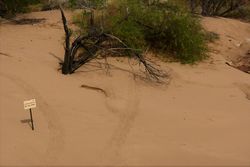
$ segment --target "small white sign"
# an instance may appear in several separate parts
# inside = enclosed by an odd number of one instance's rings
[[[35,108],[36,106],[36,100],[35,99],[31,99],[31,100],[24,101],[24,107],[25,111],[27,109]]]

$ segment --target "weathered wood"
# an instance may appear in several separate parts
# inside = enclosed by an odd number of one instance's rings
[[[71,34],[69,29],[67,25],[67,21],[62,8],[60,5],[60,9],[63,23],[64,27],[65,35],[65,49],[64,60],[62,68],[62,73],[65,74],[69,74],[71,70],[70,53],[70,38]]]

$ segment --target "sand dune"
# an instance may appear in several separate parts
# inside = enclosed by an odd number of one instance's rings
[[[0,162],[0,166],[17,165],[27,166],[42,165],[63,165],[70,166],[77,165],[81,166],[88,165],[143,165],[193,165],[250,165],[250,103],[249,99],[250,83],[250,75],[227,65],[224,62],[236,59],[238,54],[245,54],[245,50],[250,49],[250,45],[247,41],[250,37],[250,24],[231,19],[211,18],[204,18],[203,23],[208,30],[217,32],[220,36],[220,40],[211,45],[213,51],[210,59],[193,66],[174,63],[165,63],[158,61],[162,69],[170,74],[169,81],[162,85],[150,84],[141,80],[135,80],[131,74],[123,70],[111,69],[108,75],[105,70],[96,69],[92,64],[81,67],[75,74],[65,76],[60,73],[58,59],[63,59],[64,49],[62,44],[64,34],[59,11],[39,12],[18,16],[22,18],[46,18],[43,22],[37,24],[17,25],[5,21],[0,26]],[[29,113],[23,109],[23,101],[35,98],[38,104],[34,112],[35,131],[31,130],[30,126],[25,120],[29,119]],[[114,65],[130,69],[126,61],[119,61],[115,58],[108,60]],[[99,88],[100,89],[90,89],[83,85]],[[70,18],[70,11],[66,14]],[[99,90],[104,90],[107,95]]]

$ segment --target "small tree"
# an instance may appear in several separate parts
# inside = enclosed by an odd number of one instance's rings
[[[169,53],[175,58],[184,63],[191,63],[203,59],[205,56],[206,45],[204,39],[204,34],[197,18],[193,17],[184,9],[173,2],[169,2],[156,0],[121,0],[112,4],[112,3],[100,11],[100,9],[95,10],[94,25],[87,21],[91,18],[90,14],[84,15],[81,19],[80,27],[87,27],[81,31],[84,34],[89,34],[88,29],[88,27],[92,27],[92,30],[100,30],[97,32],[105,32],[114,35],[123,41],[129,48],[133,48],[139,52],[143,52],[146,48],[150,47],[161,52]]]

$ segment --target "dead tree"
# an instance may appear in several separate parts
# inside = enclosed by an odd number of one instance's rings
[[[101,55],[105,58],[109,55],[115,54],[124,55],[129,55],[134,58],[138,60],[144,66],[146,74],[147,74],[148,78],[156,81],[160,81],[160,78],[168,76],[164,72],[158,69],[150,62],[145,59],[143,55],[138,53],[135,49],[128,47],[122,40],[117,37],[105,32],[97,32],[93,26],[92,29],[88,35],[84,36],[80,36],[75,39],[70,46],[70,39],[71,33],[67,25],[67,21],[62,8],[60,7],[65,34],[65,48],[64,61],[62,64],[62,74],[69,74],[73,73],[80,67],[91,60],[96,58]],[[85,51],[81,54],[77,56],[77,52],[81,49]]]
[[[62,67],[62,72],[63,74],[67,74],[71,72],[71,67],[70,56],[71,58],[70,53],[70,38],[71,34],[69,29],[67,25],[67,21],[62,8],[60,5],[60,9],[63,23],[64,27],[65,35],[65,48],[64,61]]]

